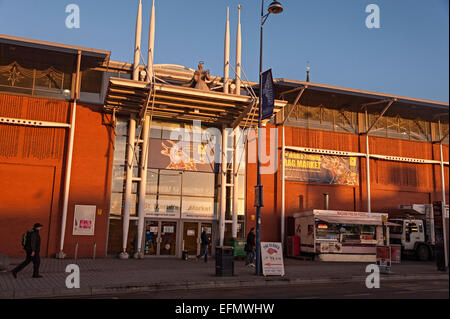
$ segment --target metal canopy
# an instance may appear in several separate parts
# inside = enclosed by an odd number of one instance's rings
[[[118,114],[138,114],[142,115],[143,110],[147,109],[147,112],[152,112],[153,118],[158,119],[185,121],[199,120],[203,122],[213,124],[221,127],[224,125],[230,127],[237,121],[239,121],[239,125],[256,126],[258,117],[257,103],[252,97],[227,94],[221,92],[209,91],[203,91],[191,88],[165,84],[155,83],[151,89],[151,83],[118,78],[110,78],[108,88],[105,96],[104,105],[105,110],[110,111],[114,111]],[[288,102],[277,100],[275,103],[274,113],[280,111]],[[151,96],[148,95],[152,92]]]
[[[45,41],[31,39],[19,37],[0,34],[0,43],[5,43],[5,44],[22,46],[64,53],[73,54],[77,54],[80,50],[83,56],[89,56],[100,59],[104,60],[109,58],[111,54],[111,51],[100,50],[77,46],[68,45]]]
[[[395,102],[384,115],[389,116],[393,116],[400,114],[402,117],[414,119],[419,118],[430,121],[437,122],[436,114],[442,115],[441,122],[447,123],[449,111],[449,104],[442,102],[401,96],[375,92],[365,91],[315,83],[284,79],[276,79],[275,83],[278,93],[291,101],[296,97],[297,91],[303,87],[307,86],[308,88],[302,98],[302,105],[314,106],[325,105],[330,107],[337,108],[345,107],[351,110],[360,112],[362,105],[366,107],[369,113],[381,113],[385,107],[384,102],[395,100]]]

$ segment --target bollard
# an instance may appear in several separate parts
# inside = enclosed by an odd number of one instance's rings
[[[77,260],[78,254],[78,242],[76,242],[75,249],[74,258],[76,263]]]
[[[94,241],[93,252],[93,258],[95,261],[96,255],[96,244]]]

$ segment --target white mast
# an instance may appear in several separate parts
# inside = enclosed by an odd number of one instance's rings
[[[148,49],[148,55],[147,66],[149,74],[147,76],[148,82],[151,82],[153,77],[153,67],[154,51],[155,29],[155,0],[153,0],[153,2],[150,21],[149,36]]]
[[[224,80],[223,78],[224,87],[223,89],[224,93],[228,93],[229,91],[228,81],[229,77],[230,59],[230,37],[229,16],[229,7],[227,7],[227,14],[226,25],[225,36],[225,40],[224,51],[225,49],[224,56]]]
[[[135,42],[134,55],[133,71],[133,75],[132,79],[136,81],[137,80],[139,79],[139,75],[140,53],[141,44],[142,22],[142,4],[141,0],[139,0],[138,10],[136,24]]]
[[[236,81],[235,79],[236,87],[236,95],[240,95],[241,82],[240,78],[241,74],[241,23],[240,19],[241,13],[241,5],[239,5],[238,8],[239,9],[238,20],[237,36],[236,43]]]

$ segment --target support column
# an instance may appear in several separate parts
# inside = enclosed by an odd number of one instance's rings
[[[59,251],[56,255],[56,258],[61,259],[65,258],[67,254],[63,253],[65,236],[67,217],[70,186],[71,175],[72,161],[74,139],[76,116],[77,99],[79,98],[80,82],[80,77],[81,55],[81,51],[78,51],[77,56],[77,61],[74,91],[74,99],[72,109],[71,122],[69,134],[69,139],[68,146],[66,167],[64,187],[63,208],[62,216],[61,229],[60,246]]]
[[[133,174],[133,159],[135,144],[136,124],[136,120],[134,115],[130,115],[128,132],[127,153],[126,179],[125,188],[125,200],[123,214],[123,230],[122,251],[119,256],[119,258],[124,259],[128,259],[128,253],[126,252],[128,236],[129,228],[130,215],[131,205],[131,198]]]
[[[367,212],[371,213],[371,199],[370,170],[370,160],[369,139],[369,132],[368,132],[364,135],[366,135],[366,176],[367,196]],[[370,127],[368,125],[368,114],[366,109],[366,127]]]
[[[240,131],[239,127],[235,129],[233,143],[234,141],[233,150],[233,177],[232,181],[233,185],[233,196],[232,201],[233,205],[232,214],[232,237],[237,238],[238,214],[239,205],[238,198],[238,187],[239,165],[239,161],[237,149],[238,149],[238,141],[241,136],[238,135]]]
[[[139,172],[140,179],[139,188],[138,211],[138,221],[137,232],[138,236],[137,245],[137,251],[134,256],[135,258],[142,259],[144,255],[142,248],[143,244],[145,216],[145,210],[146,188],[147,175],[148,149],[149,141],[150,119],[150,115],[146,115],[144,121],[142,130],[142,139],[143,139],[140,159]]]
[[[224,126],[222,129],[222,145],[221,150],[222,154],[221,173],[221,195],[220,208],[219,231],[219,246],[223,246],[224,242],[225,225],[226,203],[226,193],[227,161],[227,131]]]
[[[446,221],[445,214],[445,207],[446,203],[445,188],[445,176],[444,171],[443,154],[442,139],[439,145],[440,149],[440,162],[441,180],[442,202],[442,218],[443,234],[444,240],[445,260],[445,264],[447,268],[448,266],[448,245],[447,241],[448,235],[447,233],[445,219]]]
[[[285,231],[285,126],[283,122],[282,127],[282,145],[281,166],[281,239],[282,247],[284,247]]]

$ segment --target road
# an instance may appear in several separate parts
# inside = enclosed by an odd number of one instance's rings
[[[369,289],[365,287],[365,283],[356,283],[352,282],[344,283],[312,284],[297,286],[269,287],[241,288],[203,289],[197,290],[137,293],[121,294],[102,296],[89,296],[85,298],[94,299],[449,299],[449,281],[435,280],[415,282],[410,281],[381,281],[380,288]]]

